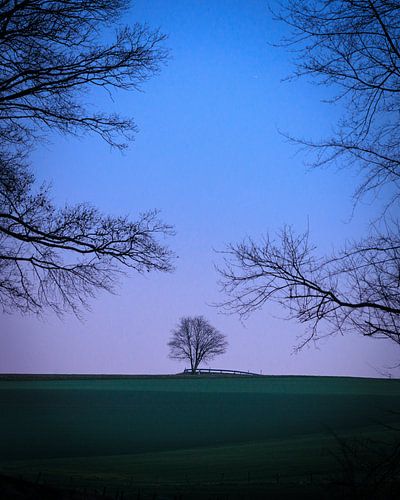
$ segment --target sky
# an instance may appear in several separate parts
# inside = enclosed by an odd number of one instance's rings
[[[81,321],[69,314],[61,319],[50,313],[41,318],[16,314],[0,316],[0,373],[73,373],[136,374],[177,373],[189,365],[168,358],[167,341],[181,316],[203,315],[228,338],[228,352],[210,363],[209,367],[243,370],[266,374],[358,376],[385,377],[398,358],[398,349],[389,341],[362,338],[355,335],[331,337],[293,354],[305,326],[283,319],[284,313],[277,305],[268,305],[242,322],[238,316],[224,315],[213,304],[222,300],[215,266],[222,262],[217,251],[248,236],[258,240],[267,233],[274,234],[286,223],[301,232],[308,227],[321,253],[341,247],[346,240],[363,235],[380,202],[362,201],[353,212],[352,194],[359,180],[356,172],[332,168],[310,169],[303,164],[307,158],[285,139],[281,131],[300,137],[320,138],[328,134],[343,112],[342,104],[330,105],[323,103],[334,91],[306,80],[283,81],[294,70],[293,54],[274,46],[287,29],[273,19],[265,0],[137,0],[124,19],[126,23],[143,22],[169,35],[165,44],[171,56],[161,72],[143,85],[142,92],[116,92],[111,101],[107,95],[91,96],[96,108],[133,116],[140,132],[125,154],[114,150],[96,137],[76,138],[50,134],[47,142],[38,145],[31,158],[39,182],[51,182],[53,201],[61,206],[86,201],[106,213],[135,215],[150,209],[160,209],[162,219],[175,227],[176,235],[167,242],[177,255],[176,270],[170,274],[131,275],[122,279],[115,295],[100,293]]]

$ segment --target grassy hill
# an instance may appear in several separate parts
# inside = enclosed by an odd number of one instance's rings
[[[400,381],[394,380],[329,377],[291,377],[187,376],[108,377],[1,377],[0,382],[0,404],[3,409],[0,415],[0,468],[3,473],[33,479],[38,477],[49,484],[70,485],[100,490],[105,487],[110,491],[123,490],[126,498],[147,497],[162,492],[165,498],[172,498],[179,493],[185,498],[205,498],[223,491],[225,495],[249,494],[252,499],[268,490],[287,495],[303,489],[306,498],[323,498],[322,494],[328,494],[325,486],[344,474],[340,462],[344,451],[342,438],[352,443],[357,439],[367,460],[373,460],[371,450],[391,450],[400,439],[394,428],[400,426]]]

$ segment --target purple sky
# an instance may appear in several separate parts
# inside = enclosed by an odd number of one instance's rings
[[[133,215],[151,208],[160,208],[162,219],[176,227],[177,236],[169,241],[178,256],[175,274],[135,276],[123,279],[117,295],[100,295],[82,322],[69,315],[60,320],[51,314],[41,318],[2,315],[0,334],[0,372],[62,373],[175,373],[186,365],[168,359],[167,343],[170,331],[181,316],[202,314],[228,337],[230,346],[226,354],[213,362],[210,366],[276,374],[309,374],[377,376],[398,361],[398,350],[393,343],[349,336],[330,338],[295,355],[291,354],[303,327],[281,319],[283,312],[275,306],[265,307],[243,324],[234,316],[224,316],[208,304],[221,300],[214,265],[220,261],[214,250],[251,235],[255,240],[267,232],[275,232],[286,222],[300,231],[309,226],[314,240],[322,251],[340,247],[345,240],[364,234],[369,219],[377,213],[379,201],[360,204],[353,216],[351,195],[357,182],[355,173],[336,169],[309,170],[302,164],[304,159],[277,131],[283,130],[298,136],[318,138],[329,132],[343,110],[321,103],[333,90],[315,86],[306,81],[281,82],[293,69],[290,54],[269,44],[278,40],[285,28],[273,21],[264,0],[173,0],[138,0],[127,18],[128,22],[145,22],[169,35],[167,43],[173,57],[160,74],[144,85],[144,93],[116,93],[112,102],[105,96],[92,96],[97,107],[133,115],[140,129],[135,142],[125,154],[113,151],[96,137],[68,138],[52,135],[49,142],[38,146],[31,160],[39,180],[51,181],[54,201],[60,204],[87,201],[110,213]]]

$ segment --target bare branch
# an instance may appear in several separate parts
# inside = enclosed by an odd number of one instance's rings
[[[400,94],[400,5],[399,1],[373,0],[323,0],[308,2],[289,0],[275,16],[290,27],[291,34],[280,44],[294,51],[296,68],[295,77],[307,75],[313,77],[321,84],[334,86],[339,91],[333,101],[344,100],[347,112],[340,122],[334,135],[322,141],[294,139],[315,153],[310,165],[321,166],[333,162],[345,167],[356,167],[364,177],[355,194],[356,200],[370,191],[379,191],[395,182],[398,188],[400,173],[400,142],[399,138]],[[398,198],[396,193],[393,201],[398,207]]]
[[[315,248],[310,245],[308,232],[297,237],[291,228],[287,227],[279,234],[277,243],[267,238],[259,245],[250,240],[229,247],[224,253],[224,265],[219,269],[221,289],[229,298],[220,305],[228,312],[235,312],[245,316],[261,307],[270,300],[277,302],[288,310],[288,318],[295,319],[309,327],[305,343],[322,335],[340,332],[353,331],[375,338],[389,338],[400,344],[400,233],[375,234],[358,243],[348,244],[338,255],[322,258],[315,257]]]
[[[58,1],[26,0],[18,2],[3,2],[0,6],[0,133],[10,142],[26,142],[37,136],[36,127],[55,128],[64,133],[96,132],[112,146],[123,148],[127,143],[119,141],[121,136],[129,140],[136,129],[132,120],[113,115],[98,114],[88,110],[79,97],[91,87],[103,88],[108,91],[115,89],[139,89],[143,82],[159,70],[160,65],[167,57],[167,51],[161,46],[166,37],[157,30],[152,31],[146,26],[137,24],[113,29],[113,40],[108,44],[97,42],[101,27],[110,30],[110,24],[115,22],[126,8],[128,2],[95,0]]]
[[[16,157],[2,157],[0,163],[0,302],[4,311],[8,312],[17,309],[23,312],[41,313],[48,306],[59,314],[70,309],[78,314],[81,307],[87,307],[87,297],[93,297],[97,290],[113,291],[116,277],[129,268],[141,273],[145,271],[171,271],[173,254],[157,240],[173,234],[172,228],[158,220],[157,210],[144,213],[134,222],[125,217],[104,216],[96,209],[85,204],[57,209],[50,201],[46,188],[33,192],[34,176]]]
[[[298,235],[289,227],[285,227],[275,241],[268,237],[259,243],[249,240],[228,246],[224,253],[224,263],[219,269],[222,291],[228,296],[220,305],[224,310],[246,316],[270,301],[276,301],[287,310],[289,319],[294,319],[306,325],[307,331],[300,348],[311,340],[335,333],[354,332],[370,337],[390,339],[400,345],[400,225],[398,219],[400,192],[400,6],[399,0],[315,0],[308,2],[289,0],[283,3],[276,17],[289,26],[290,34],[280,45],[294,52],[296,69],[293,77],[312,76],[319,84],[335,86],[337,93],[331,102],[343,101],[347,111],[336,127],[333,136],[319,141],[286,137],[312,153],[311,165],[321,167],[333,162],[341,168],[352,167],[360,171],[364,177],[355,192],[355,202],[368,193],[377,194],[387,187],[389,197],[376,224],[361,241],[348,243],[335,255],[317,257],[315,248],[309,242],[309,232]]]
[[[26,158],[34,142],[49,128],[67,134],[96,133],[112,146],[123,149],[136,131],[133,119],[93,111],[85,105],[82,97],[91,90],[103,89],[109,94],[115,89],[138,90],[146,79],[157,72],[168,52],[162,47],[165,35],[144,25],[120,26],[118,20],[130,3],[122,0],[17,0],[5,0],[0,3],[0,301],[3,310],[40,313],[49,307],[59,314],[70,309],[77,314],[99,290],[113,291],[117,277],[129,269],[142,273],[146,271],[172,271],[172,255],[161,239],[173,234],[172,228],[159,220],[157,210],[140,214],[135,222],[124,216],[116,217],[106,216],[87,204],[57,208],[52,204],[46,186],[34,190],[34,176],[27,166]]]

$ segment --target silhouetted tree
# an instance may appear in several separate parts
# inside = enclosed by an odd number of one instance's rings
[[[345,498],[397,498],[400,490],[399,474],[400,470],[400,450],[399,429],[393,425],[381,424],[381,433],[374,437],[359,436],[343,437],[334,432],[330,432],[335,439],[336,447],[329,450],[336,461],[339,469],[337,473],[332,476],[329,482],[333,485],[342,487]]]
[[[333,102],[343,99],[348,111],[339,123],[333,136],[319,142],[293,139],[297,143],[304,145],[315,155],[312,165],[321,166],[335,161],[342,166],[356,166],[365,176],[355,192],[356,200],[372,190],[377,194],[385,187],[389,187],[390,198],[383,208],[383,213],[371,228],[370,233],[360,241],[350,242],[335,254],[319,258],[310,240],[308,232],[298,235],[289,227],[285,227],[274,240],[269,234],[260,243],[249,240],[229,245],[225,252],[225,260],[220,269],[222,289],[229,295],[222,305],[225,309],[245,315],[261,307],[269,300],[274,300],[288,309],[290,317],[308,325],[308,333],[300,347],[311,339],[336,332],[354,331],[370,337],[389,338],[400,344],[400,236],[398,216],[400,184],[400,2],[377,0],[323,0],[308,2],[288,0],[276,16],[290,26],[291,34],[283,41],[283,45],[295,51],[297,70],[294,76],[312,75],[321,83],[338,87],[339,92]]]
[[[173,234],[171,227],[159,221],[154,211],[141,214],[135,222],[123,217],[104,216],[96,209],[85,204],[58,209],[51,203],[47,187],[34,188],[35,179],[27,160],[31,148],[49,129],[71,134],[94,132],[116,148],[123,149],[135,130],[132,119],[110,114],[92,112],[81,97],[94,89],[104,89],[108,94],[114,89],[138,89],[141,83],[157,71],[167,55],[161,44],[166,36],[138,24],[128,27],[118,25],[118,20],[130,3],[122,0],[51,0],[5,0],[0,3],[0,302],[4,311],[40,312],[47,306],[59,313],[71,309],[77,313],[88,297],[94,295],[98,289],[111,291],[117,275],[125,269],[170,271],[172,254],[157,238]]]
[[[205,362],[210,360],[217,356],[225,353],[228,345],[225,335],[221,333],[216,329],[201,315],[196,317],[185,317],[181,318],[176,328],[172,330],[172,336],[168,344],[170,351],[169,357],[173,359],[184,360],[189,360],[192,373],[196,373],[196,371],[201,362]]]
[[[318,84],[333,85],[338,92],[331,102],[343,102],[347,111],[338,123],[332,136],[318,142],[310,140],[294,139],[297,143],[303,144],[316,154],[311,165],[322,166],[335,161],[340,167],[349,166],[358,168],[363,175],[363,180],[355,192],[356,199],[370,191],[377,191],[386,185],[390,185],[391,203],[397,202],[400,191],[400,143],[399,120],[400,98],[400,2],[388,0],[315,0],[309,3],[298,0],[289,0],[276,15],[278,19],[290,26],[290,33],[281,44],[294,51],[297,70],[292,77],[313,76]]]
[[[131,118],[124,118],[117,115],[91,112],[82,99],[83,94],[95,89],[138,89],[141,83],[157,71],[167,55],[161,44],[165,36],[142,25],[118,26],[118,19],[129,7],[129,0],[5,0],[0,2],[0,134],[3,143],[21,143],[25,146],[44,129],[49,128],[72,134],[88,131],[97,133],[113,146],[124,147],[124,143],[119,141],[121,135],[129,140],[136,128]]]
[[[225,264],[220,270],[222,288],[230,298],[223,303],[225,310],[246,316],[269,301],[277,302],[287,309],[290,317],[308,325],[308,333],[301,343],[299,348],[313,338],[317,338],[320,322],[325,321],[325,335],[337,332],[355,332],[375,338],[390,338],[400,345],[400,304],[399,283],[400,233],[377,234],[346,247],[336,255],[328,257],[318,257],[313,246],[309,242],[308,233],[296,235],[290,227],[286,227],[277,238],[277,242],[267,237],[261,244],[248,240],[231,246],[224,252]]]

